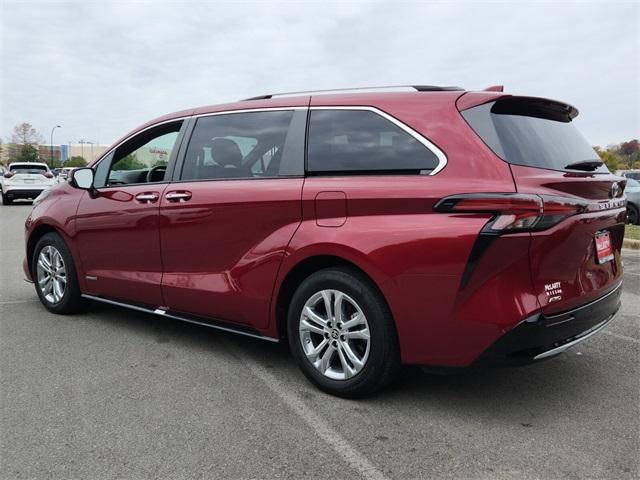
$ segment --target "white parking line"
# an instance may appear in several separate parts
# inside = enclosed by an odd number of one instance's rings
[[[39,302],[39,300],[37,299],[26,299],[24,300],[2,301],[0,301],[0,305],[23,304],[28,303]]]
[[[385,475],[379,470],[326,422],[316,414],[298,397],[289,391],[284,383],[276,376],[267,369],[250,358],[228,340],[226,342],[228,349],[258,378],[275,394],[304,422],[355,470],[365,479],[386,480]]]
[[[604,330],[602,333],[621,339],[629,341],[638,344],[640,344],[640,340],[635,338],[620,334]]]

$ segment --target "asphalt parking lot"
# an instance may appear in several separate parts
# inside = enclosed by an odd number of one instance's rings
[[[638,478],[640,471],[640,253],[629,251],[623,253],[626,267],[622,314],[607,329],[556,359],[523,368],[482,370],[453,376],[427,375],[417,368],[406,368],[396,383],[373,398],[351,402],[326,395],[310,386],[294,364],[286,347],[205,329],[106,305],[94,305],[84,314],[66,317],[49,314],[39,303],[32,286],[22,280],[23,224],[31,206],[23,204],[0,208],[0,478],[132,478],[492,478]]]

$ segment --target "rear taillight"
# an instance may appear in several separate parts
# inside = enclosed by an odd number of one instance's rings
[[[43,174],[46,178],[53,178],[54,176],[51,172],[47,172]]]
[[[475,193],[455,195],[443,198],[433,207],[436,212],[459,213],[493,214],[492,218],[483,229],[484,233],[500,234],[543,230],[555,225],[567,217],[587,211],[587,204],[570,198],[552,196],[528,194],[493,194]]]
[[[10,178],[14,176],[16,174],[13,172],[7,172],[5,173],[4,174],[4,178]]]

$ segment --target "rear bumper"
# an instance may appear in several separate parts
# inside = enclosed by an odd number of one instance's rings
[[[573,310],[550,316],[540,313],[526,319],[501,337],[475,361],[475,365],[519,365],[554,356],[591,336],[607,325],[614,317],[621,305],[622,281],[610,291],[596,300]]]
[[[3,195],[10,199],[34,199],[44,190],[49,187],[32,187],[28,188],[14,187],[10,187],[3,192]]]

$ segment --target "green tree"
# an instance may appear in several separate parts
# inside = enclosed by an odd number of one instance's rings
[[[87,165],[87,161],[81,156],[71,156],[68,160],[64,162],[64,166],[67,167],[83,167]]]
[[[623,157],[616,151],[609,146],[606,150],[596,146],[594,148],[598,154],[609,170],[613,171],[624,168],[625,165]]]
[[[36,147],[30,144],[26,144],[24,145],[19,145],[17,151],[16,158],[15,156],[15,161],[20,162],[36,162],[39,160],[39,156],[38,151]]]
[[[135,170],[142,169],[146,168],[146,165],[138,160],[136,154],[132,153],[124,157],[116,162],[113,166],[113,170]]]
[[[63,166],[63,162],[60,160],[56,158],[55,157],[51,163],[51,158],[47,158],[46,162],[49,166],[51,168],[59,168]]]
[[[153,168],[159,166],[167,166],[168,164],[169,163],[165,160],[158,160],[150,167]]]

